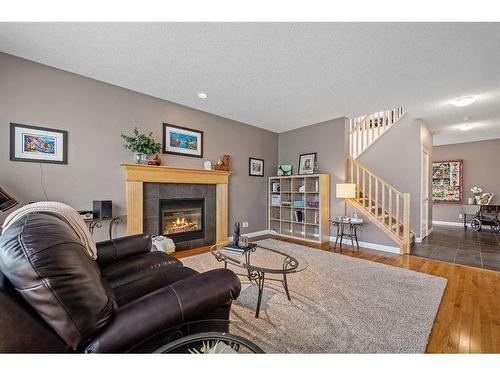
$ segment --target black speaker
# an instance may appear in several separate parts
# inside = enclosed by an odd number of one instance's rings
[[[112,201],[108,200],[104,201],[105,200],[101,201],[93,201],[93,218],[96,219],[107,219],[112,218]]]

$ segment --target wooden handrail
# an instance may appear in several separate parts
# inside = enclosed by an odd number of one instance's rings
[[[356,185],[356,197],[349,201],[364,210],[368,217],[396,241],[400,244],[401,251],[404,255],[409,252],[411,231],[410,228],[410,194],[401,192],[366,168],[349,155],[347,158],[347,171],[348,180]]]
[[[364,170],[373,177],[378,179],[381,182],[387,187],[388,187],[396,193],[402,197],[404,193],[395,188],[395,187],[376,175],[370,171],[360,163],[350,156],[347,156],[347,159],[360,168]]]

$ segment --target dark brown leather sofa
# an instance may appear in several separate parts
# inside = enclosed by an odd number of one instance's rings
[[[184,322],[208,319],[228,319],[232,301],[238,297],[241,283],[232,271],[221,269],[200,273],[186,267],[176,258],[160,252],[150,252],[151,240],[148,235],[139,235],[98,243],[98,261],[91,260],[83,249],[83,245],[72,229],[62,220],[48,214],[37,213],[26,216],[9,227],[0,237],[0,352],[22,352],[27,353],[70,352],[105,353],[109,352],[148,351],[141,345],[171,327]]]

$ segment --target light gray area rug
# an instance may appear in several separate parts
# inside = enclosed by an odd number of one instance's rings
[[[257,286],[241,276],[242,288],[240,297],[234,302],[231,319],[239,322],[239,333],[252,340],[267,352],[276,353],[420,353],[424,352],[447,281],[446,279],[360,259],[267,238],[257,243],[288,253],[301,261],[307,261],[308,268],[287,278],[292,300],[288,301],[280,283],[266,281],[259,319],[254,317],[257,298]],[[185,265],[201,272],[224,266],[208,253],[181,259]],[[241,269],[230,268],[241,273]]]

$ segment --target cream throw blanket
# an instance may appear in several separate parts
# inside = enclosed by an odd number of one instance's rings
[[[71,228],[75,231],[79,238],[83,243],[89,256],[93,259],[97,259],[97,251],[96,244],[87,226],[84,221],[76,210],[70,206],[59,202],[42,201],[26,205],[12,212],[5,220],[2,227],[4,231],[14,222],[31,213],[40,212],[44,212],[53,214],[59,217],[68,223]]]

